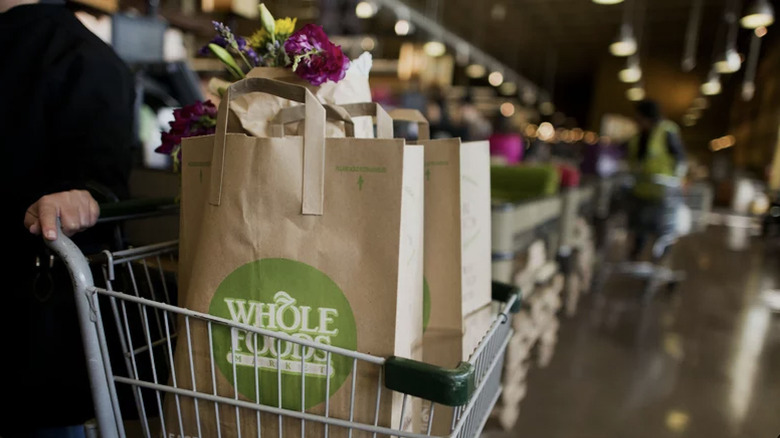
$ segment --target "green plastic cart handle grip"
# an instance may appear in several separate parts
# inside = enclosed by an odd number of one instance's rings
[[[449,369],[414,360],[392,356],[386,360],[384,367],[385,385],[389,389],[444,405],[453,406],[461,406],[467,403],[475,388],[475,371],[473,366],[467,362],[460,362],[456,368]],[[521,308],[520,289],[514,285],[493,281],[492,286],[492,300],[508,303],[513,297],[517,297],[510,311],[516,314]]]
[[[466,362],[462,362],[454,369],[444,368],[414,360],[393,356],[386,360],[384,367],[384,384],[389,389],[444,405],[451,406],[460,406],[466,404],[475,389],[475,373],[474,366]]]
[[[521,289],[518,287],[510,284],[494,281],[492,283],[492,300],[505,303],[509,301],[512,296],[516,294],[517,298],[510,310],[511,313],[515,313],[519,312],[522,306],[521,300],[522,296]]]

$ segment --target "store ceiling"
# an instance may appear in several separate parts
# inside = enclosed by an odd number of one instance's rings
[[[580,126],[597,129],[601,115],[606,112],[631,113],[631,104],[625,98],[626,86],[618,81],[617,74],[623,62],[608,54],[608,45],[616,37],[627,2],[633,2],[633,19],[637,33],[641,33],[640,49],[648,96],[659,100],[669,117],[678,121],[698,93],[698,88],[709,70],[715,50],[725,46],[724,10],[728,2],[743,2],[747,0],[705,0],[697,48],[697,66],[692,72],[686,73],[680,68],[687,25],[693,0],[632,0],[617,5],[598,5],[589,0],[403,0],[411,7],[441,22],[446,28],[474,44],[543,88],[553,90],[555,105],[568,116],[574,117]],[[373,19],[361,20],[354,16],[356,0],[264,0],[277,15],[306,17],[322,23],[330,34],[375,35],[379,42],[375,55],[384,58],[395,58],[402,41],[425,41],[431,36],[420,32],[399,38],[392,32],[397,12],[383,8]],[[712,116],[701,121],[711,124],[713,136],[722,135],[728,120],[730,105],[743,75],[742,71],[723,78],[724,94],[712,100],[709,112]],[[746,54],[750,32],[740,29],[738,47],[741,53]],[[765,39],[777,39],[778,25],[774,25]],[[776,10],[780,10],[780,0],[773,0]],[[432,12],[438,2],[438,13]],[[462,72],[458,79],[466,80]],[[471,84],[485,85],[484,81]],[[551,69],[555,74],[551,81]]]
[[[599,5],[587,0],[439,0],[444,24],[459,34],[467,37],[506,62],[515,64],[518,69],[538,81],[544,81],[542,68],[548,52],[557,54],[557,75],[563,78],[575,78],[593,73],[600,59],[607,54],[607,47],[617,34],[627,2],[616,5]],[[692,0],[641,0],[634,2],[634,22],[637,32],[642,32],[643,49],[649,57],[662,52],[672,52],[681,58],[684,37]],[[711,56],[712,41],[715,37],[726,0],[706,0],[702,22],[702,48],[706,58]],[[425,0],[411,0],[418,7],[425,7]]]
[[[595,85],[600,74],[614,74],[614,86],[597,91],[625,101],[624,92],[625,86],[617,80],[617,71],[620,66],[608,53],[608,45],[616,37],[627,2],[616,5],[599,5],[587,0],[439,0],[439,16],[445,26],[474,43],[544,88],[554,88],[554,102],[564,111],[577,118],[580,124],[588,124],[593,117],[590,113]],[[713,47],[723,45],[725,29],[721,23],[727,0],[705,0],[701,24],[697,68],[691,73],[683,73],[680,67],[687,24],[693,0],[634,0],[633,20],[637,33],[641,33],[641,58],[668,66],[666,79],[674,81],[676,75],[669,75],[668,70],[675,71],[681,76],[704,78],[713,55]],[[410,0],[409,4],[423,11],[432,11],[431,0]],[[674,113],[679,110],[679,101],[671,105]],[[615,72],[604,72],[608,65]],[[664,100],[662,93],[657,93],[660,100]],[[616,105],[616,110],[624,105]]]

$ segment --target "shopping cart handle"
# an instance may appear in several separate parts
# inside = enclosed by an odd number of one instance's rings
[[[102,223],[107,222],[113,222],[144,217],[159,216],[167,214],[175,214],[179,212],[179,205],[175,198],[144,198],[142,199],[134,199],[110,203],[104,203],[100,205],[100,217],[98,222]]]
[[[460,406],[466,404],[475,389],[475,378],[474,365],[462,361],[455,369],[449,369],[414,360],[393,356],[384,361],[384,382],[386,387],[392,390],[448,406]]]
[[[57,217],[57,238],[53,240],[43,239],[45,243],[62,261],[67,267],[72,282],[82,341],[84,346],[85,362],[90,382],[90,386],[94,406],[111,406],[117,394],[110,394],[109,386],[106,382],[107,372],[105,366],[103,353],[98,336],[98,331],[95,327],[97,319],[97,295],[93,294],[91,290],[94,286],[93,276],[88,263],[82,252],[72,240],[62,232],[61,220]],[[119,426],[111,409],[96,409],[98,429],[107,432],[102,436],[111,436],[110,431],[117,432]]]
[[[393,356],[384,361],[384,384],[389,389],[447,406],[461,406],[467,403],[475,389],[475,369],[473,365],[467,362],[461,362],[453,370],[410,359]],[[512,302],[510,312],[516,313],[521,309],[520,288],[514,285],[492,281],[492,300],[508,304]]]
[[[492,281],[492,300],[504,303],[508,303],[514,294],[517,296],[510,310],[511,313],[515,313],[519,312],[522,306],[521,298],[522,296],[521,289],[514,285],[496,281]]]

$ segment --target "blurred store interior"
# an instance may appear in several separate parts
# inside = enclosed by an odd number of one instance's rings
[[[527,286],[527,331],[515,364],[505,366],[518,378],[506,388],[484,428],[483,436],[563,438],[623,437],[766,438],[780,435],[780,29],[777,0],[266,0],[265,6],[276,18],[297,17],[296,28],[316,22],[353,62],[366,52],[370,55],[370,98],[388,109],[413,107],[427,116],[432,137],[490,141],[493,169],[493,279]],[[214,78],[232,80],[220,59],[204,48],[216,35],[212,20],[226,24],[237,35],[249,38],[262,26],[258,0],[68,0],[68,5],[88,28],[109,44],[136,74],[138,139],[129,188],[134,199],[173,199],[179,194],[179,177],[172,157],[157,152],[175,109],[207,98],[219,103],[220,89]],[[649,244],[633,266],[630,187],[631,140],[648,141],[636,121],[638,101],[657,101],[658,119],[670,120],[685,152],[685,165],[675,192],[685,209],[674,210],[676,228],[660,258]],[[127,240],[137,246],[178,237],[179,218],[176,214],[126,223]],[[533,289],[553,290],[546,280],[523,279],[537,259],[554,261],[565,280],[551,297],[531,299]],[[498,219],[509,210],[528,224],[510,226]],[[415,138],[414,126],[395,124],[398,133]],[[537,169],[518,179],[505,169]]]

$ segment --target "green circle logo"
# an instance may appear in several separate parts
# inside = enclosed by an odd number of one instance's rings
[[[227,276],[218,287],[211,301],[209,313],[239,323],[286,334],[304,340],[353,350],[357,350],[357,333],[355,319],[348,301],[341,290],[328,276],[311,266],[293,260],[277,258],[259,260],[243,265]],[[339,389],[352,371],[352,359],[294,343],[223,326],[215,326],[213,330],[214,359],[221,372],[240,394],[253,401],[275,406],[281,402],[283,408],[295,410],[307,409],[322,403]],[[302,383],[305,383],[305,401],[302,401]],[[278,377],[281,371],[281,394]]]

